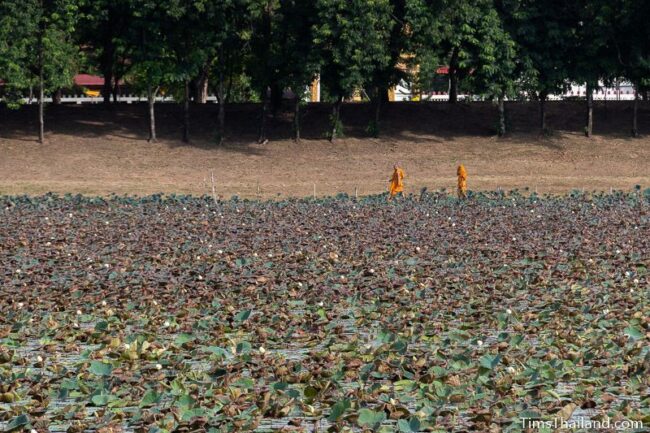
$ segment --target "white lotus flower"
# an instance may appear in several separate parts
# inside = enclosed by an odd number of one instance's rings
[[[273,256],[273,254],[272,253],[268,253],[267,257],[268,256],[270,258],[274,257]]]
[[[253,254],[254,257],[258,257],[258,255],[256,252],[254,253]]]
[[[370,274],[374,274],[375,272],[375,271],[372,267],[369,271]]]
[[[609,312],[609,309],[605,309],[603,312],[605,316],[606,315],[609,314],[610,310]]]
[[[73,323],[73,328],[79,328],[79,324],[76,322]]]
[[[125,350],[129,350],[130,348],[130,344],[128,343],[124,343],[124,345],[123,346]]]
[[[511,309],[507,309],[506,312],[508,315],[512,315],[512,311]]]
[[[303,286],[302,282],[299,282],[297,283],[298,287],[302,288]]]
[[[82,311],[78,309],[76,312],[77,315],[81,315],[82,313]]]
[[[616,254],[621,254],[621,250],[619,249],[617,249],[616,252]]]
[[[111,265],[107,263],[105,264],[104,265],[105,268],[109,268],[110,266]]]
[[[109,221],[105,221],[105,225],[109,225]]]
[[[324,302],[320,301],[318,304],[318,306],[322,307],[324,304]]]
[[[259,353],[263,355],[264,354],[266,353],[266,349],[262,346],[260,346],[259,351]]]
[[[24,305],[24,304],[23,302],[19,302],[17,305],[19,309],[20,308],[22,309]]]
[[[159,305],[158,304],[156,300],[153,300],[153,305],[155,306]]]
[[[507,368],[507,372],[511,374],[514,374],[516,370],[512,366],[508,366]]]
[[[418,245],[415,249],[418,253],[421,249]]]
[[[639,282],[640,281],[636,278],[633,280],[634,284],[638,284]]]
[[[452,223],[452,227],[455,227],[457,225],[454,223]]]
[[[70,213],[69,212],[68,217],[72,218],[74,216],[72,215],[74,214]]]
[[[512,241],[516,241],[517,240],[515,236],[514,238],[513,236]]]
[[[20,274],[22,272],[21,269],[16,269],[15,273]]]
[[[170,326],[170,322],[167,320],[165,320],[163,324],[164,327],[168,327]]]
[[[158,363],[158,364],[155,365],[156,370],[160,370],[162,369],[162,365]]]
[[[51,246],[51,242],[48,241],[48,243],[47,241],[45,245],[47,246]]]
[[[479,340],[478,339],[477,344],[479,347],[483,345],[483,341]]]
[[[36,361],[39,363],[43,362],[43,360],[42,356],[38,355],[40,356],[37,356]]]
[[[43,218],[47,221],[49,220],[49,217],[47,217]]]
[[[105,300],[104,299],[101,303],[102,306],[106,306],[107,304]]]
[[[198,280],[203,280],[203,276],[201,275],[199,275],[198,278]]]

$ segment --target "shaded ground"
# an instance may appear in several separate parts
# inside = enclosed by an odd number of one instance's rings
[[[650,138],[630,139],[631,102],[610,102],[596,104],[594,138],[582,137],[583,107],[579,102],[549,103],[548,123],[556,132],[550,137],[541,137],[536,133],[537,109],[535,104],[514,104],[508,107],[513,134],[504,140],[494,137],[496,109],[490,104],[393,103],[385,108],[384,135],[379,139],[366,138],[365,129],[371,116],[371,107],[364,104],[347,105],[342,111],[347,136],[333,145],[322,138],[329,113],[327,105],[310,105],[305,109],[303,141],[295,144],[291,139],[290,114],[282,114],[270,124],[270,142],[263,145],[254,144],[258,115],[256,106],[243,104],[227,108],[227,142],[222,148],[215,145],[216,104],[192,107],[192,144],[180,142],[180,109],[174,105],[159,105],[157,109],[160,141],[154,144],[146,143],[146,107],[142,105],[48,107],[47,113],[47,144],[41,145],[35,141],[36,122],[35,107],[27,107],[18,112],[2,109],[0,116],[0,194],[67,192],[90,194],[211,193],[210,173],[214,171],[217,194],[228,197],[234,194],[250,198],[259,194],[262,198],[312,195],[315,183],[318,196],[340,192],[366,194],[385,191],[393,162],[400,161],[407,173],[407,191],[418,193],[421,187],[454,189],[456,163],[463,162],[468,168],[470,189],[523,188],[555,193],[584,188],[588,190],[630,189],[637,184],[650,186]],[[640,103],[639,122],[642,134],[650,132],[650,104]]]

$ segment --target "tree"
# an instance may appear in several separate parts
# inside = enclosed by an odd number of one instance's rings
[[[178,0],[174,7],[167,9],[167,18],[164,22],[165,26],[166,42],[170,57],[170,66],[167,77],[167,84],[171,86],[181,86],[180,92],[175,92],[179,95],[178,100],[182,101],[183,116],[182,140],[189,143],[190,115],[190,84],[193,79],[200,75],[208,59],[209,53],[209,28],[204,22],[205,4],[204,0]]]
[[[78,65],[79,51],[72,38],[77,20],[78,4],[76,0],[4,0],[0,5],[0,32],[6,32],[6,38],[11,38],[0,49],[9,56],[2,61],[2,70],[7,73],[8,86],[14,89],[26,89],[37,85],[38,91],[39,142],[44,143],[44,99],[46,94],[50,94],[60,88],[71,85]]]
[[[245,54],[248,48],[248,42],[250,38],[250,28],[248,14],[248,0],[206,0],[205,7],[204,19],[208,26],[209,38],[206,43],[209,68],[216,79],[216,94],[219,106],[218,119],[218,131],[217,140],[218,144],[223,144],[225,129],[225,104],[229,101],[231,87],[234,79],[243,72]]]
[[[610,2],[605,0],[577,0],[567,5],[567,14],[571,16],[574,27],[575,41],[570,48],[570,54],[567,59],[570,66],[570,78],[576,82],[584,82],[586,86],[586,116],[584,132],[587,137],[591,137],[593,130],[593,91],[598,88],[601,79],[606,83],[611,83],[615,77],[616,68],[614,50],[611,49],[609,25],[611,13]]]
[[[505,97],[515,97],[518,88],[517,71],[517,46],[503,26],[502,18],[498,11],[493,5],[491,1],[482,1],[482,19],[477,22],[475,28],[473,42],[466,50],[468,54],[463,65],[471,70],[468,78],[473,91],[497,102],[499,117],[497,132],[500,137],[507,133],[505,106]]]
[[[574,23],[571,16],[565,10],[567,3],[555,0],[503,0],[500,10],[508,12],[504,14],[506,28],[517,45],[518,49],[518,75],[522,77],[523,82],[529,90],[531,95],[539,101],[540,128],[543,132],[547,132],[546,119],[546,105],[547,97],[551,94],[563,92],[569,86],[570,66],[569,68],[570,47],[575,44]]]
[[[391,13],[390,16],[390,31],[388,39],[388,50],[389,60],[384,63],[382,58],[380,63],[374,65],[374,72],[370,83],[371,87],[371,97],[374,101],[375,115],[369,127],[369,132],[376,137],[380,134],[380,121],[382,104],[388,101],[388,92],[389,88],[396,86],[403,80],[409,77],[406,66],[406,60],[404,56],[408,53],[410,37],[408,29],[407,14],[407,0],[390,0]]]
[[[305,89],[316,74],[318,69],[317,59],[314,58],[312,28],[316,23],[313,3],[296,0],[275,1],[257,0],[250,4],[252,23],[251,50],[246,69],[259,93],[262,104],[258,142],[267,142],[266,121],[270,107],[274,113],[277,111],[284,89],[291,89],[295,95],[294,106],[294,139],[300,140],[300,102],[305,94]]]
[[[110,103],[112,94],[114,102],[117,98],[117,93],[120,80],[127,74],[131,65],[130,60],[135,47],[132,32],[134,19],[132,5],[132,0],[95,0],[82,3],[81,10],[82,19],[79,24],[78,33],[79,43],[87,47],[90,63],[100,72],[104,79],[102,94],[104,103]]]
[[[249,4],[251,21],[251,53],[247,67],[247,71],[251,75],[254,86],[259,93],[261,104],[260,122],[258,133],[258,143],[263,143],[267,141],[266,134],[266,123],[270,102],[270,94],[271,88],[278,88],[278,73],[283,60],[279,57],[282,41],[278,37],[280,23],[282,19],[279,12],[280,2],[276,0],[254,0]]]
[[[326,87],[333,101],[330,140],[335,141],[340,127],[340,109],[343,99],[350,96],[369,82],[376,68],[385,67],[390,61],[388,46],[391,22],[391,8],[388,0],[316,0],[317,20],[314,30],[314,41],[317,47],[321,61],[321,81]]]
[[[648,89],[650,85],[650,30],[647,24],[650,19],[650,10],[644,3],[632,0],[617,0],[612,6],[612,18],[610,23],[611,37],[616,53],[618,74],[630,80],[634,86],[634,98],[631,133],[633,137],[638,137],[638,108],[639,92],[644,89]]]

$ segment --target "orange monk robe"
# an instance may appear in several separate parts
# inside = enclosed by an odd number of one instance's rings
[[[399,167],[394,170],[390,183],[390,195],[393,196],[400,192],[403,192],[403,180],[405,176],[404,171]]]
[[[458,185],[458,198],[466,198],[467,192],[467,172],[463,164],[462,164],[457,167]]]

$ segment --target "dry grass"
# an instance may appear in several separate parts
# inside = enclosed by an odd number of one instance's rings
[[[48,124],[47,143],[39,145],[32,134],[36,131],[34,107],[27,107],[17,112],[0,111],[0,194],[38,194],[46,192],[94,194],[210,193],[210,172],[214,171],[219,195],[226,196],[256,197],[259,183],[262,198],[311,195],[315,182],[318,195],[342,192],[367,194],[385,191],[393,162],[399,161],[405,167],[407,192],[418,193],[421,187],[454,189],[456,165],[462,161],[468,169],[470,189],[529,188],[544,192],[560,193],[583,188],[590,190],[629,189],[635,185],[650,186],[650,138],[632,139],[627,136],[631,119],[630,103],[597,104],[595,115],[595,136],[589,139],[581,134],[583,110],[581,104],[568,102],[551,104],[548,122],[556,131],[550,138],[535,134],[537,114],[533,103],[509,106],[513,135],[500,140],[492,134],[496,112],[489,104],[462,105],[401,103],[386,107],[385,133],[379,140],[365,137],[364,129],[371,116],[370,107],[360,104],[343,107],[343,120],[346,125],[346,137],[333,145],[321,138],[327,122],[328,107],[310,105],[304,117],[304,139],[298,144],[290,139],[289,115],[280,115],[271,125],[270,142],[263,145],[255,144],[257,109],[249,105],[228,106],[228,120],[227,143],[220,148],[214,144],[215,105],[193,107],[193,141],[189,144],[180,143],[180,118],[178,106],[161,104],[158,108],[160,142],[152,144],[146,142],[145,106],[72,106],[50,107],[46,113]],[[640,110],[640,126],[650,133],[650,106],[644,103]]]

